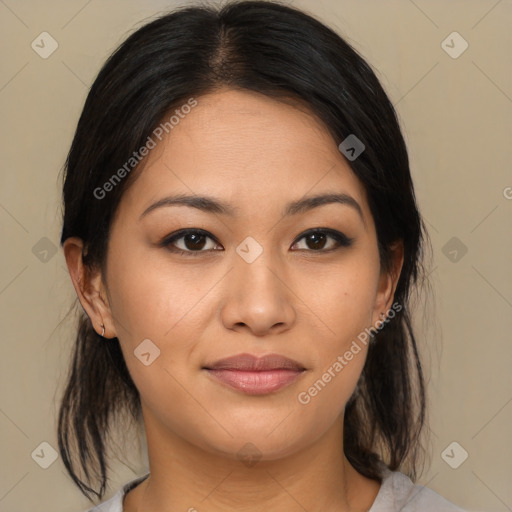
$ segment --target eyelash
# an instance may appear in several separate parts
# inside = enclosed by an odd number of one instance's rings
[[[172,246],[170,245],[188,234],[197,234],[205,236],[218,244],[218,242],[206,231],[199,229],[183,229],[185,230],[180,230],[163,239],[160,245],[163,247],[174,253],[194,257],[206,252],[210,252],[213,250],[200,250],[196,251],[188,250],[186,251]],[[314,228],[303,233],[296,239],[292,245],[294,245],[307,236],[316,233],[326,234],[335,240],[339,245],[334,248],[326,250],[322,249],[317,250],[309,249],[299,249],[299,251],[304,251],[320,253],[329,253],[340,249],[343,247],[350,247],[355,239],[349,237],[338,231],[326,228]]]

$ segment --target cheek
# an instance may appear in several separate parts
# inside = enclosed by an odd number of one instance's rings
[[[184,325],[190,326],[191,320],[202,307],[201,299],[211,285],[207,277],[198,282],[197,270],[192,267],[174,265],[166,259],[163,251],[153,250],[125,251],[124,256],[115,260],[115,252],[112,250],[112,260],[116,263],[110,265],[108,280],[112,303],[111,308],[119,338],[131,344],[138,343],[146,338],[164,343],[174,335]],[[216,282],[213,275],[212,283]]]
[[[327,422],[334,420],[349,399],[356,385],[365,363],[367,351],[368,334],[364,331],[371,326],[371,313],[373,308],[378,277],[378,263],[371,254],[365,255],[358,253],[330,271],[328,275],[316,275],[314,279],[306,283],[310,290],[307,303],[311,310],[318,313],[322,333],[318,335],[318,342],[313,349],[316,353],[316,362],[314,370],[301,389],[302,394],[297,396],[298,403],[310,408],[313,415],[320,417],[324,416]]]
[[[367,350],[367,344],[358,339],[359,329],[354,323],[348,327],[349,321],[344,325],[339,324],[340,335],[329,344],[322,340],[318,363],[298,391],[296,398],[299,409],[311,423],[310,428],[316,432],[324,432],[343,412],[345,407],[357,384],[366,360]]]
[[[181,373],[201,336],[201,324],[198,320],[198,315],[206,315],[207,301],[201,301],[204,292],[190,272],[177,269],[168,264],[165,268],[147,255],[132,253],[117,261],[117,265],[109,265],[108,284],[112,301],[111,308],[115,328],[128,369],[135,384],[142,396],[148,397],[161,392],[179,396],[179,387],[173,377],[184,383],[186,379]],[[143,358],[152,362],[146,366]],[[150,356],[141,356],[149,352]]]
[[[319,325],[322,330],[321,336],[328,341],[327,345],[336,350],[342,350],[347,343],[370,325],[375,298],[375,293],[378,281],[378,261],[376,266],[372,259],[359,254],[349,258],[339,265],[332,266],[327,270],[303,277],[305,303],[320,319]]]

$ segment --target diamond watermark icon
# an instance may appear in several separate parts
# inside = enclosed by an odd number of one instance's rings
[[[42,237],[32,248],[32,252],[41,262],[46,263],[57,253],[57,248],[50,239],[46,237]]]
[[[52,465],[58,457],[58,453],[48,442],[44,441],[37,446],[35,450],[31,453],[31,457],[41,468],[46,469]]]
[[[263,251],[263,247],[252,237],[248,236],[237,246],[236,251],[247,263],[252,263],[261,255]]]
[[[254,444],[249,442],[244,445],[237,454],[237,458],[248,467],[254,466],[262,457],[262,453]]]
[[[338,148],[346,158],[350,161],[355,161],[359,155],[365,150],[365,146],[361,140],[357,138],[354,134],[350,134],[339,144]]]
[[[452,237],[442,248],[443,253],[451,262],[456,263],[468,252],[468,248],[460,239],[456,237]]]
[[[51,56],[58,47],[58,43],[49,33],[44,31],[40,34],[32,41],[31,46],[32,48],[41,58],[46,59]]]
[[[149,339],[145,339],[138,345],[134,351],[134,354],[144,365],[149,366],[159,357],[161,352],[159,348]]]
[[[458,442],[454,441],[446,447],[441,454],[442,459],[453,469],[456,469],[462,465],[468,457],[468,453]]]
[[[455,31],[451,33],[442,41],[441,46],[442,48],[451,58],[456,59],[465,52],[469,45],[468,42],[457,32]]]

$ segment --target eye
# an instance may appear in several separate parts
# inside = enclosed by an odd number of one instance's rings
[[[300,250],[310,250],[314,252],[330,252],[342,247],[348,247],[353,243],[354,239],[349,237],[338,231],[326,228],[315,228],[301,235],[301,237],[296,241],[292,247],[298,244],[300,240],[305,239],[306,248]],[[331,248],[325,249],[326,242],[329,238],[335,242],[331,243]]]
[[[164,239],[160,245],[175,253],[193,256],[197,256],[202,252],[208,252],[218,250],[224,250],[216,248],[217,241],[206,231],[198,229],[185,229],[172,234]],[[297,249],[313,252],[330,252],[343,247],[349,247],[355,239],[349,237],[338,231],[326,228],[315,228],[304,233],[295,241],[291,248],[298,245],[300,240],[305,240],[306,247]],[[326,248],[326,242],[331,239],[330,247]],[[212,243],[208,244],[209,239]]]
[[[164,239],[161,244],[163,246],[168,248],[172,252],[194,256],[201,252],[208,252],[212,250],[219,250],[214,248],[215,244],[208,246],[207,239],[216,242],[206,231],[195,229],[188,229],[186,230],[181,230]],[[179,241],[179,245],[175,243]]]

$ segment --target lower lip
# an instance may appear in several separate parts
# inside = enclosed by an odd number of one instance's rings
[[[217,370],[207,369],[208,373],[217,379],[233,388],[243,392],[243,393],[253,395],[261,395],[276,391],[288,385],[298,378],[304,372],[297,370],[280,369],[264,371]]]

